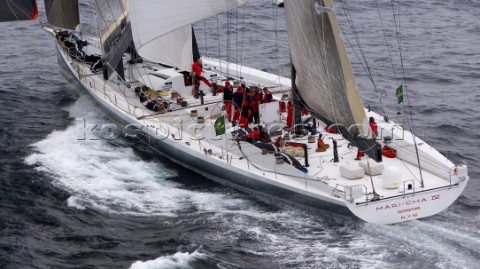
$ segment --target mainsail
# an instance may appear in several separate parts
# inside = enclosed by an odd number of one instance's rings
[[[292,62],[296,70],[296,85],[306,105],[317,115],[333,124],[339,124],[353,132],[362,132],[364,128],[357,128],[365,119],[364,107],[361,100],[343,42],[339,35],[340,31],[336,17],[332,11],[332,5],[331,0],[286,0],[285,6],[287,26]]]
[[[28,20],[32,20],[37,19],[38,15],[38,10],[36,0],[0,0],[0,22],[5,21]]]
[[[220,13],[246,3],[248,0],[198,0],[194,1],[186,0],[165,0],[161,1],[151,0],[129,0],[129,8],[134,42],[139,55],[146,59],[190,71],[193,62],[192,35],[192,29],[191,24],[206,18]]]
[[[130,23],[128,19],[128,5],[126,0],[96,0],[95,5],[95,15],[104,57],[104,74],[105,78],[108,78],[118,66],[122,64],[122,59],[123,55],[132,42],[132,37]]]
[[[48,21],[50,25],[57,27],[69,29],[75,29],[80,22],[79,15],[78,0],[45,0],[45,8]]]

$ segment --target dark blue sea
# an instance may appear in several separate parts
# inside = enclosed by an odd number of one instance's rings
[[[282,205],[217,184],[170,161],[144,146],[122,139],[111,141],[96,138],[95,134],[84,140],[79,140],[78,123],[84,121],[91,124],[115,123],[86,96],[82,95],[60,75],[53,40],[40,27],[45,20],[43,14],[40,22],[0,23],[0,268],[383,268],[480,268],[480,2],[468,0],[449,1],[431,0],[405,1],[344,0],[335,2],[335,9],[344,32],[344,38],[364,103],[379,111],[383,109],[378,103],[380,96],[391,118],[403,123],[405,115],[413,119],[415,133],[457,163],[464,161],[468,164],[471,180],[466,190],[450,208],[433,217],[387,226],[366,223],[354,217]],[[288,46],[283,9],[276,9],[272,0],[252,0],[247,5],[194,25],[201,53],[286,76],[290,75]],[[81,3],[83,29],[89,31],[92,19],[90,3]],[[396,104],[395,90],[403,82],[405,89],[405,106]],[[377,88],[373,87],[366,70],[370,72]]]

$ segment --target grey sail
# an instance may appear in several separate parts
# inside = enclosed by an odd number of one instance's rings
[[[332,11],[332,5],[330,0],[286,0],[285,5],[286,19],[292,62],[296,69],[296,79],[295,83],[302,98],[308,107],[317,115],[324,119],[329,123],[341,125],[352,132],[362,132],[364,128],[357,128],[362,124],[365,117],[364,107],[356,87],[355,81],[343,42],[339,35],[339,27],[335,16]]]
[[[95,5],[95,15],[101,43],[104,59],[104,77],[107,79],[122,63],[122,57],[132,43],[132,33],[130,23],[128,19],[128,5],[125,0],[96,0]]]
[[[0,22],[5,21],[28,20],[32,20],[37,19],[38,15],[38,10],[36,0],[0,0]]]
[[[46,13],[49,24],[56,27],[70,29],[75,29],[78,24],[80,23],[79,14],[78,0],[44,0]]]

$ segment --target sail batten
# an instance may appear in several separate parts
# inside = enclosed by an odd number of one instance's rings
[[[236,7],[246,3],[248,0],[198,0],[194,1],[184,0],[165,0],[161,1],[149,0],[129,0],[129,14],[131,22],[134,42],[139,55],[149,60],[177,67],[183,70],[191,71],[191,66],[193,62],[193,54],[192,49],[193,36],[191,25],[193,23]],[[186,57],[177,53],[189,53]]]
[[[80,22],[79,9],[78,4],[78,0],[44,0],[47,19],[50,25],[57,27],[69,29],[75,29]]]
[[[286,0],[285,6],[287,26],[292,62],[296,68],[297,76],[295,81],[299,92],[308,107],[320,116],[332,123],[339,124],[354,131],[362,132],[364,128],[356,128],[363,123],[365,116],[364,108],[359,94],[345,47],[341,38],[339,26],[332,8],[331,0]]]

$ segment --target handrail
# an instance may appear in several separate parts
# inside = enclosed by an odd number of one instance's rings
[[[416,194],[427,192],[431,192],[437,190],[439,190],[447,188],[458,187],[460,183],[456,183],[448,186],[443,186],[429,189],[425,190],[417,191]],[[378,199],[379,200],[370,200],[366,202],[359,202],[355,204],[359,205],[367,203],[387,200],[399,198],[404,196],[404,194],[399,194],[401,195],[396,195]]]

